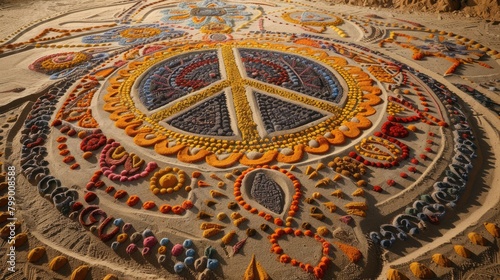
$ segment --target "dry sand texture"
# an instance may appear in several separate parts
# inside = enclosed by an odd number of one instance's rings
[[[367,279],[498,279],[499,275],[499,174],[500,56],[500,28],[497,22],[454,14],[429,14],[311,1],[115,1],[5,1],[0,4],[0,135],[1,161],[0,208],[2,279]]]

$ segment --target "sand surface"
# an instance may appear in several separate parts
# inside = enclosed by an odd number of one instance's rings
[[[454,13],[429,14],[421,12],[362,7],[318,1],[197,1],[25,1],[0,2],[0,151],[3,176],[0,190],[1,262],[3,279],[198,279],[266,279],[263,274],[248,275],[253,256],[270,279],[387,279],[394,269],[410,279],[420,279],[409,267],[415,261],[430,269],[430,279],[499,279],[500,273],[498,239],[487,230],[485,223],[498,227],[500,191],[499,143],[500,111],[500,24]],[[439,252],[451,261],[450,267],[441,267],[430,259]],[[67,259],[59,269],[51,265],[58,255]],[[468,257],[457,255],[457,245],[465,247]],[[471,242],[472,232],[482,236],[482,242]],[[33,256],[36,247],[44,248],[38,259]],[[18,229],[10,231],[9,224],[17,220]],[[209,264],[197,265],[207,255]],[[211,233],[205,227],[219,227]]]

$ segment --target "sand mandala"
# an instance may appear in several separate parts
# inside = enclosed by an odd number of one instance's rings
[[[469,76],[479,69],[489,75],[499,74],[498,52],[464,37],[408,21],[362,13],[342,14],[334,6],[300,1],[250,2],[214,1],[183,2],[161,1],[118,2],[62,14],[32,23],[3,40],[0,49],[2,64],[26,76],[33,95],[19,95],[27,103],[15,110],[1,130],[3,167],[0,223],[5,244],[15,240],[17,270],[2,272],[3,277],[62,279],[344,279],[459,277],[472,268],[498,265],[487,255],[500,232],[494,221],[474,226],[460,210],[471,203],[470,196],[491,150],[489,136],[498,121],[498,98],[450,78],[457,71]],[[471,241],[430,256],[443,243],[440,238],[457,225],[464,225]],[[474,115],[478,107],[485,106],[485,128],[479,129]],[[10,209],[10,190],[17,171],[16,209]],[[434,59],[450,61],[445,69]],[[11,90],[21,94],[26,87]],[[16,145],[5,145],[5,138]]]

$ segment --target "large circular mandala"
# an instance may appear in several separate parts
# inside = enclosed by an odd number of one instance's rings
[[[334,56],[320,49],[297,47],[285,44],[263,44],[253,41],[204,45],[190,45],[158,52],[142,61],[134,62],[120,72],[113,80],[104,95],[108,106],[126,116],[131,113],[149,127],[157,142],[148,141],[147,146],[164,141],[219,154],[236,154],[254,152],[266,153],[284,149],[285,156],[291,156],[289,150],[295,151],[300,160],[303,148],[312,153],[320,146],[343,145],[345,137],[354,138],[359,136],[361,130],[371,127],[371,122],[367,117],[376,113],[372,106],[380,103],[381,89],[370,82],[364,84],[359,80],[369,76],[358,67],[350,64],[345,58]],[[123,106],[114,106],[118,102]]]

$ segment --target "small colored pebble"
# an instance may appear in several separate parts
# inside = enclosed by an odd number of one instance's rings
[[[153,236],[154,235],[151,229],[145,229],[142,234],[143,237],[145,238],[151,236]]]
[[[184,260],[184,264],[190,266],[194,264],[194,257],[190,256],[188,258],[187,256]]]
[[[151,248],[149,247],[144,247],[142,251],[142,255],[144,256],[148,255],[151,251]]]
[[[186,250],[186,256],[191,257],[193,257],[195,255],[196,251],[193,249],[190,249]]]
[[[166,255],[160,255],[158,258],[158,263],[162,263],[166,262]]]
[[[160,245],[162,246],[166,246],[169,242],[169,239],[167,238],[162,238],[160,241]]]
[[[185,266],[185,264],[181,262],[179,262],[174,265],[174,270],[176,273],[180,273],[184,270]]]
[[[193,243],[192,240],[188,239],[187,239],[183,242],[183,246],[184,248],[188,248],[192,247]]]
[[[174,245],[171,251],[172,255],[175,256],[179,256],[184,250],[183,246],[181,244],[177,244],[175,245]]]
[[[118,218],[114,220],[113,223],[115,226],[119,226],[123,223],[123,219],[119,218]]]
[[[133,243],[129,245],[128,245],[126,249],[126,251],[129,255],[130,254],[134,253],[137,249],[137,245]]]
[[[216,270],[219,265],[219,261],[216,259],[208,259],[207,264],[207,268],[211,270]]]

